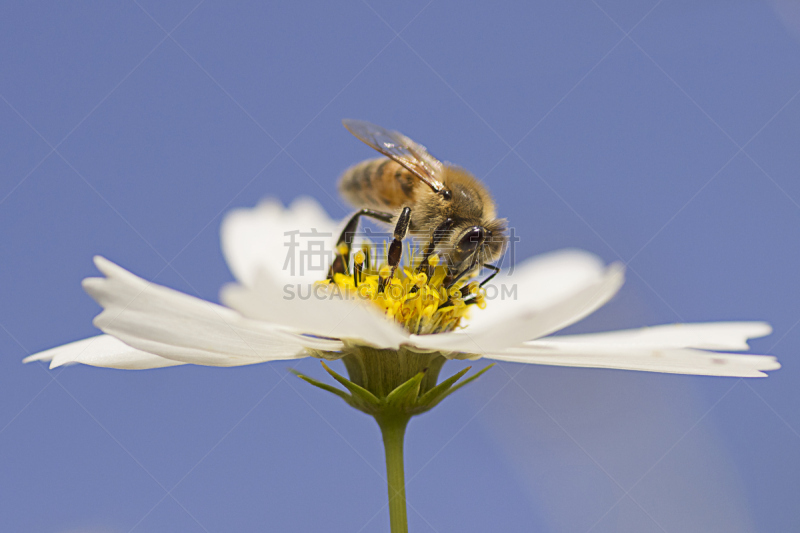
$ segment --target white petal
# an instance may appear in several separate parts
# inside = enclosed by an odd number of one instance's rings
[[[25,363],[35,361],[51,361],[50,368],[55,368],[66,364],[77,363],[100,367],[123,369],[146,369],[167,367],[185,364],[181,362],[163,358],[131,347],[111,335],[99,335],[57,347],[27,357],[22,361]]]
[[[623,348],[572,342],[559,343],[553,338],[530,342],[521,347],[509,349],[502,352],[483,354],[487,358],[505,361],[546,365],[619,369],[669,373],[717,376],[752,377],[765,377],[763,371],[780,369],[780,365],[773,356],[732,354],[711,352],[687,348],[673,348],[659,349],[651,347],[633,347]]]
[[[105,310],[94,319],[95,326],[116,337],[132,347],[170,359],[187,363],[218,366],[231,366],[249,364],[277,359],[290,359],[304,356],[303,347],[334,351],[341,348],[341,343],[298,335],[281,329],[277,326],[243,318],[234,311],[146,281],[103,258],[95,257],[95,263],[107,278],[86,278],[83,283],[84,288]]]
[[[254,284],[258,273],[263,270],[273,279],[288,283],[309,283],[325,277],[339,233],[340,223],[330,218],[319,204],[311,198],[303,197],[295,200],[287,209],[277,200],[265,200],[253,209],[234,209],[226,215],[221,226],[221,242],[223,253],[231,271],[239,282],[249,286]],[[300,253],[321,248],[320,253],[308,255]],[[297,245],[292,247],[293,237]],[[300,232],[293,236],[292,232]]]
[[[763,322],[717,322],[713,323],[672,324],[626,330],[599,333],[552,337],[540,341],[549,341],[561,345],[569,343],[587,344],[612,347],[659,348],[694,348],[710,350],[749,350],[747,339],[768,336],[772,331],[771,325]]]
[[[265,273],[251,288],[233,283],[223,287],[220,298],[227,305],[249,318],[275,323],[300,333],[350,340],[380,348],[396,348],[408,340],[408,333],[367,302],[345,299],[342,292],[330,292],[334,287],[323,285],[290,285],[280,287],[267,278]]]
[[[605,264],[598,256],[582,250],[572,249],[565,249],[542,254],[526,260],[512,269],[504,270],[489,283],[487,307],[483,310],[475,310],[470,316],[469,327],[473,329],[489,328],[522,311],[541,310],[552,306],[584,288],[602,279],[606,268]],[[516,287],[516,300],[507,296],[503,297],[503,289],[510,291]]]
[[[624,267],[618,262],[607,267],[600,276],[579,287],[576,291],[568,295],[565,289],[558,298],[551,298],[549,307],[543,303],[527,304],[529,297],[535,300],[534,293],[527,291],[536,286],[530,283],[524,290],[522,284],[518,285],[519,297],[517,301],[505,302],[513,312],[505,312],[493,319],[492,323],[482,322],[479,327],[469,326],[461,331],[435,335],[412,335],[410,342],[419,348],[476,354],[500,351],[508,347],[518,345],[527,340],[542,337],[565,327],[585,317],[606,303],[617,292],[624,282]],[[497,304],[504,302],[491,302]]]

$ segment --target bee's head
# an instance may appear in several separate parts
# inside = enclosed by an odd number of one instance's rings
[[[505,233],[505,220],[499,219],[494,219],[489,221],[485,221],[480,225],[474,225],[465,227],[457,234],[451,250],[448,250],[450,263],[455,270],[461,270],[471,265],[476,266],[497,261],[504,251],[507,240]]]

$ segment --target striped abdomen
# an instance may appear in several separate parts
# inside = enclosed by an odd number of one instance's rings
[[[403,166],[396,162],[387,158],[378,158],[361,162],[347,169],[340,180],[339,189],[342,196],[355,207],[384,211],[397,209],[401,207],[413,204],[417,193],[416,187],[422,182]]]

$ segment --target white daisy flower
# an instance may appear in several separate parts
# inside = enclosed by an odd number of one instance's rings
[[[315,232],[331,242],[341,225],[330,218],[314,200],[303,198],[286,208],[271,200],[253,209],[239,209],[228,214],[222,225],[222,250],[237,282],[224,287],[220,298],[227,308],[144,280],[99,256],[94,262],[105,277],[85,279],[82,287],[104,308],[93,323],[105,333],[26,357],[25,361],[50,361],[51,369],[69,363],[128,369],[156,368],[185,364],[233,366],[316,355],[334,359],[349,345],[365,345],[375,348],[441,352],[448,358],[486,358],[521,363],[608,368],[716,376],[756,377],[781,367],[773,356],[729,354],[724,351],[748,350],[747,339],[768,335],[772,328],[763,322],[729,322],[671,325],[587,335],[548,336],[584,318],[611,299],[623,284],[624,270],[621,264],[604,265],[598,257],[583,251],[567,250],[545,254],[518,265],[511,276],[502,276],[503,283],[516,285],[515,298],[496,299],[481,309],[472,309],[468,320],[457,314],[438,334],[417,334],[410,322],[429,319],[424,308],[409,320],[387,320],[386,308],[336,297],[314,283],[324,277],[330,257],[312,269],[288,265],[287,234],[298,231],[297,248],[305,251]]]
[[[520,363],[605,368],[716,376],[758,377],[781,367],[773,356],[727,353],[748,350],[747,339],[770,335],[771,327],[764,322],[728,322],[670,325],[585,335],[549,336],[589,315],[610,300],[624,283],[624,268],[619,262],[606,266],[598,257],[580,250],[564,250],[541,255],[516,266],[512,275],[502,277],[511,297],[490,300],[474,282],[458,294],[447,295],[441,291],[442,278],[435,267],[430,279],[409,269],[399,271],[393,284],[397,294],[376,295],[377,265],[368,265],[370,258],[358,253],[361,271],[337,276],[333,283],[321,284],[332,254],[319,254],[318,242],[333,243],[342,225],[331,219],[313,199],[298,199],[288,208],[269,200],[252,209],[239,209],[228,214],[222,225],[222,249],[237,282],[223,287],[220,306],[144,280],[99,256],[94,261],[104,277],[84,279],[83,288],[104,308],[93,323],[105,333],[29,356],[24,361],[50,361],[50,368],[72,363],[123,369],[147,369],[185,364],[234,366],[313,356],[325,359],[341,358],[356,349],[389,350],[406,354],[442,354],[446,359],[485,358]],[[355,369],[344,359],[352,378]]]
[[[104,334],[32,355],[23,361],[50,361],[51,368],[71,363],[126,369],[142,369],[188,364],[234,366],[310,356],[343,360],[349,379],[322,365],[346,391],[298,373],[298,377],[345,400],[348,404],[374,417],[381,430],[385,451],[391,532],[408,532],[403,459],[404,433],[411,417],[431,409],[451,393],[480,376],[488,367],[456,384],[470,369],[466,368],[437,384],[440,369],[448,359],[479,358],[534,364],[593,367],[705,375],[755,377],[780,367],[774,357],[726,353],[748,349],[747,339],[770,334],[770,325],[760,322],[680,324],[587,335],[549,336],[591,314],[615,295],[624,281],[624,268],[619,262],[608,266],[588,252],[569,250],[554,252],[528,260],[503,279],[507,298],[494,299],[474,280],[459,281],[446,290],[444,281],[452,274],[432,255],[427,268],[414,268],[413,249],[406,251],[406,266],[397,269],[390,283],[379,291],[379,281],[389,279],[388,265],[381,264],[383,253],[354,245],[353,263],[329,281],[324,280],[333,256],[329,245],[342,229],[311,199],[300,199],[287,209],[277,202],[266,202],[253,209],[239,209],[227,215],[222,226],[222,250],[237,281],[222,288],[220,306],[149,282],[98,256],[94,262],[105,277],[84,279],[83,287],[104,309],[93,322]],[[347,245],[338,252],[351,255]]]

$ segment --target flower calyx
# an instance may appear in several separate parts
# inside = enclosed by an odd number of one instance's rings
[[[350,346],[347,355],[342,358],[349,375],[349,379],[334,371],[324,361],[320,362],[329,375],[347,390],[340,389],[295,371],[293,373],[310,384],[337,395],[353,407],[380,420],[389,417],[409,418],[430,410],[455,391],[478,378],[493,365],[489,365],[461,382],[472,367],[468,367],[437,384],[438,375],[446,359],[440,353],[424,353],[414,352],[404,347],[399,350],[382,350],[360,346]]]

